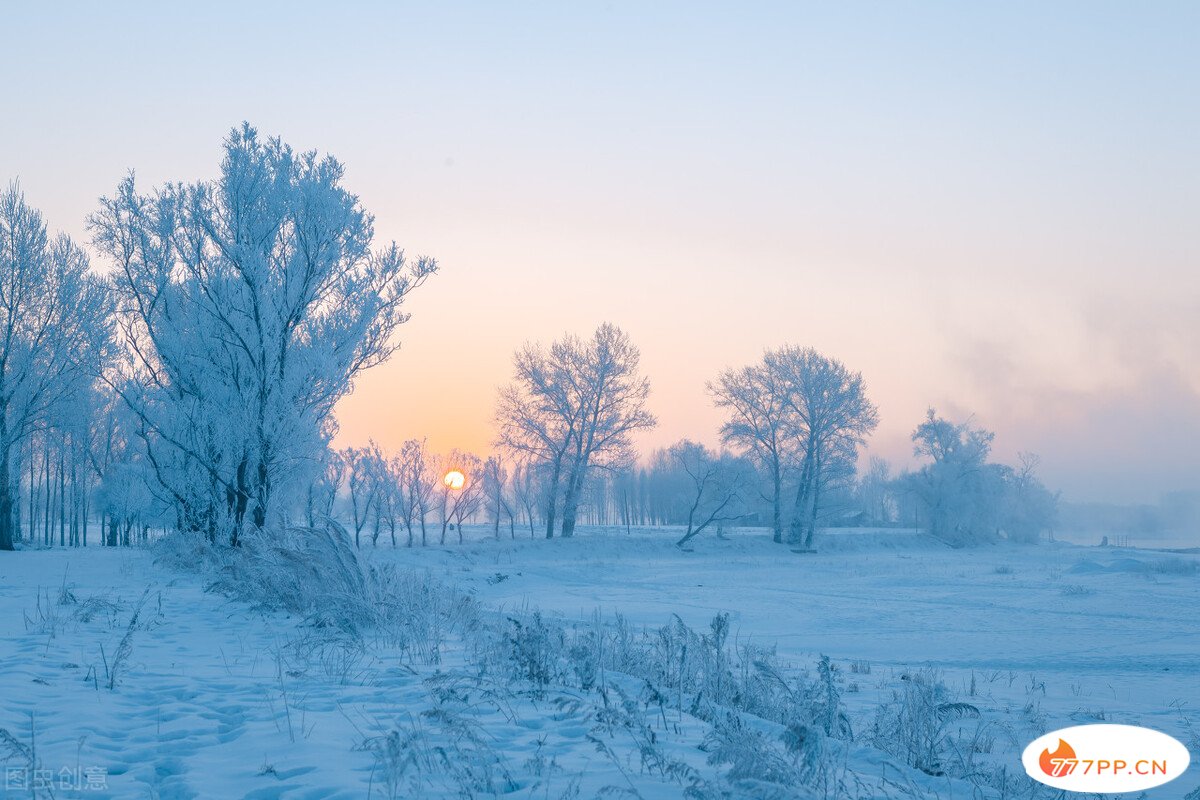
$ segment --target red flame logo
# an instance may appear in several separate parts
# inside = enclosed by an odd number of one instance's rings
[[[1073,763],[1076,759],[1076,754],[1073,748],[1063,740],[1059,739],[1058,747],[1053,753],[1047,749],[1043,751],[1039,759],[1039,765],[1044,773],[1052,777],[1060,777],[1069,773],[1073,767]]]

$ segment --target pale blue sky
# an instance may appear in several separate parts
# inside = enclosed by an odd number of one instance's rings
[[[347,183],[376,215],[379,236],[440,258],[445,272],[412,301],[413,318],[398,358],[363,380],[340,414],[347,442],[374,436],[387,445],[428,432],[435,447],[488,445],[492,401],[514,346],[613,320],[640,342],[662,424],[647,447],[687,435],[712,441],[718,418],[702,392],[705,379],[781,343],[811,344],[862,370],[883,417],[872,450],[900,462],[908,457],[907,435],[929,404],[996,429],[998,454],[1039,451],[1047,480],[1075,499],[1153,500],[1160,488],[1200,488],[1200,282],[1197,213],[1200,209],[1200,5],[1179,3],[952,3],[700,4],[694,3],[332,4],[246,3],[0,5],[5,80],[0,113],[0,179],[16,178],[54,226],[84,238],[84,217],[130,167],[145,185],[214,175],[223,133],[243,119],[300,147],[331,151],[348,165]]]

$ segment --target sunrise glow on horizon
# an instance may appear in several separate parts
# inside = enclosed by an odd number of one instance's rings
[[[764,5],[751,10],[687,5],[348,7],[303,4],[293,15],[238,4],[239,15],[271,17],[272,38],[242,41],[243,32],[195,24],[223,14],[211,8],[156,8],[119,31],[104,7],[82,6],[54,28],[33,8],[13,12],[12,58],[38,65],[37,86],[12,86],[12,105],[39,123],[5,126],[0,175],[15,178],[52,226],[87,242],[86,217],[132,166],[144,187],[213,176],[225,132],[244,119],[298,147],[332,153],[348,167],[345,182],[374,216],[376,239],[438,258],[442,271],[411,297],[398,353],[361,377],[337,410],[339,447],[375,441],[392,451],[408,438],[427,438],[433,450],[493,451],[496,389],[509,380],[514,349],[615,322],[639,345],[659,427],[637,440],[643,454],[687,436],[715,446],[721,418],[704,387],[723,367],[742,365],[785,343],[815,347],[862,373],[882,420],[866,449],[900,466],[912,462],[910,434],[928,408],[994,429],[998,456],[1038,452],[1046,482],[1072,499],[1154,503],[1161,491],[1195,489],[1200,475],[1200,299],[1195,187],[1200,176],[1200,53],[1194,45],[1200,9],[1180,3],[1159,14],[1118,5],[1030,4],[992,8],[946,4],[886,7]],[[136,71],[144,85],[138,98],[106,99],[105,87]],[[191,31],[185,42],[153,35],[163,27]],[[110,45],[137,36],[136,49]]]

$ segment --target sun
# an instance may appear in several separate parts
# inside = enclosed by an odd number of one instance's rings
[[[461,471],[455,470],[448,471],[443,479],[443,484],[448,488],[454,490],[461,490],[465,484],[465,476]]]

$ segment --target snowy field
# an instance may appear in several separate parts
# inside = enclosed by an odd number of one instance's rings
[[[644,661],[580,681],[541,675],[528,646],[560,639],[572,654],[599,625],[662,643],[681,622],[704,635],[716,614],[729,612],[728,646],[739,652],[776,652],[776,668],[819,683],[818,659],[824,654],[852,736],[827,742],[822,777],[795,788],[797,797],[1002,797],[1001,792],[914,768],[879,740],[883,709],[916,686],[939,684],[938,701],[971,710],[944,731],[946,747],[983,769],[1007,768],[1020,786],[1019,749],[1052,728],[1099,720],[1146,725],[1171,733],[1196,752],[1200,733],[1200,575],[1196,555],[1058,545],[952,550],[912,532],[849,532],[818,538],[818,554],[796,554],[753,531],[696,539],[689,553],[674,548],[672,531],[584,531],[572,540],[493,539],[479,526],[464,545],[364,552],[374,567],[417,568],[420,578],[399,584],[409,599],[439,607],[443,617],[478,621],[416,636],[367,633],[354,641],[304,619],[204,590],[213,579],[158,563],[147,550],[24,551],[0,560],[0,601],[11,611],[0,620],[0,744],[8,797],[386,797],[390,796],[647,797],[711,796],[739,765],[746,770],[745,754],[713,759],[715,719],[699,697],[662,691]],[[1184,777],[1145,796],[1180,799],[1200,783],[1195,765]],[[743,735],[778,739],[778,725],[758,720]],[[705,638],[682,636],[677,658],[685,664]],[[499,667],[519,658],[530,680],[514,683]],[[731,796],[785,796],[742,782]]]
[[[642,625],[663,625],[673,613],[700,628],[718,611],[731,612],[735,633],[777,645],[786,655],[800,659],[818,653],[900,667],[930,663],[946,669],[1011,670],[1079,685],[1094,680],[1139,704],[1179,698],[1200,707],[1200,623],[1184,623],[1200,605],[1200,556],[1068,545],[998,546],[953,550],[912,532],[850,531],[819,534],[816,554],[794,554],[757,531],[693,540],[692,552],[680,553],[669,532],[611,530],[605,533],[585,528],[577,539],[492,541],[484,529],[469,530],[478,540],[470,546],[391,551],[382,547],[379,556],[429,568],[451,582],[469,587],[488,604],[501,608],[536,608],[572,619],[588,619],[594,612],[619,613]]]

